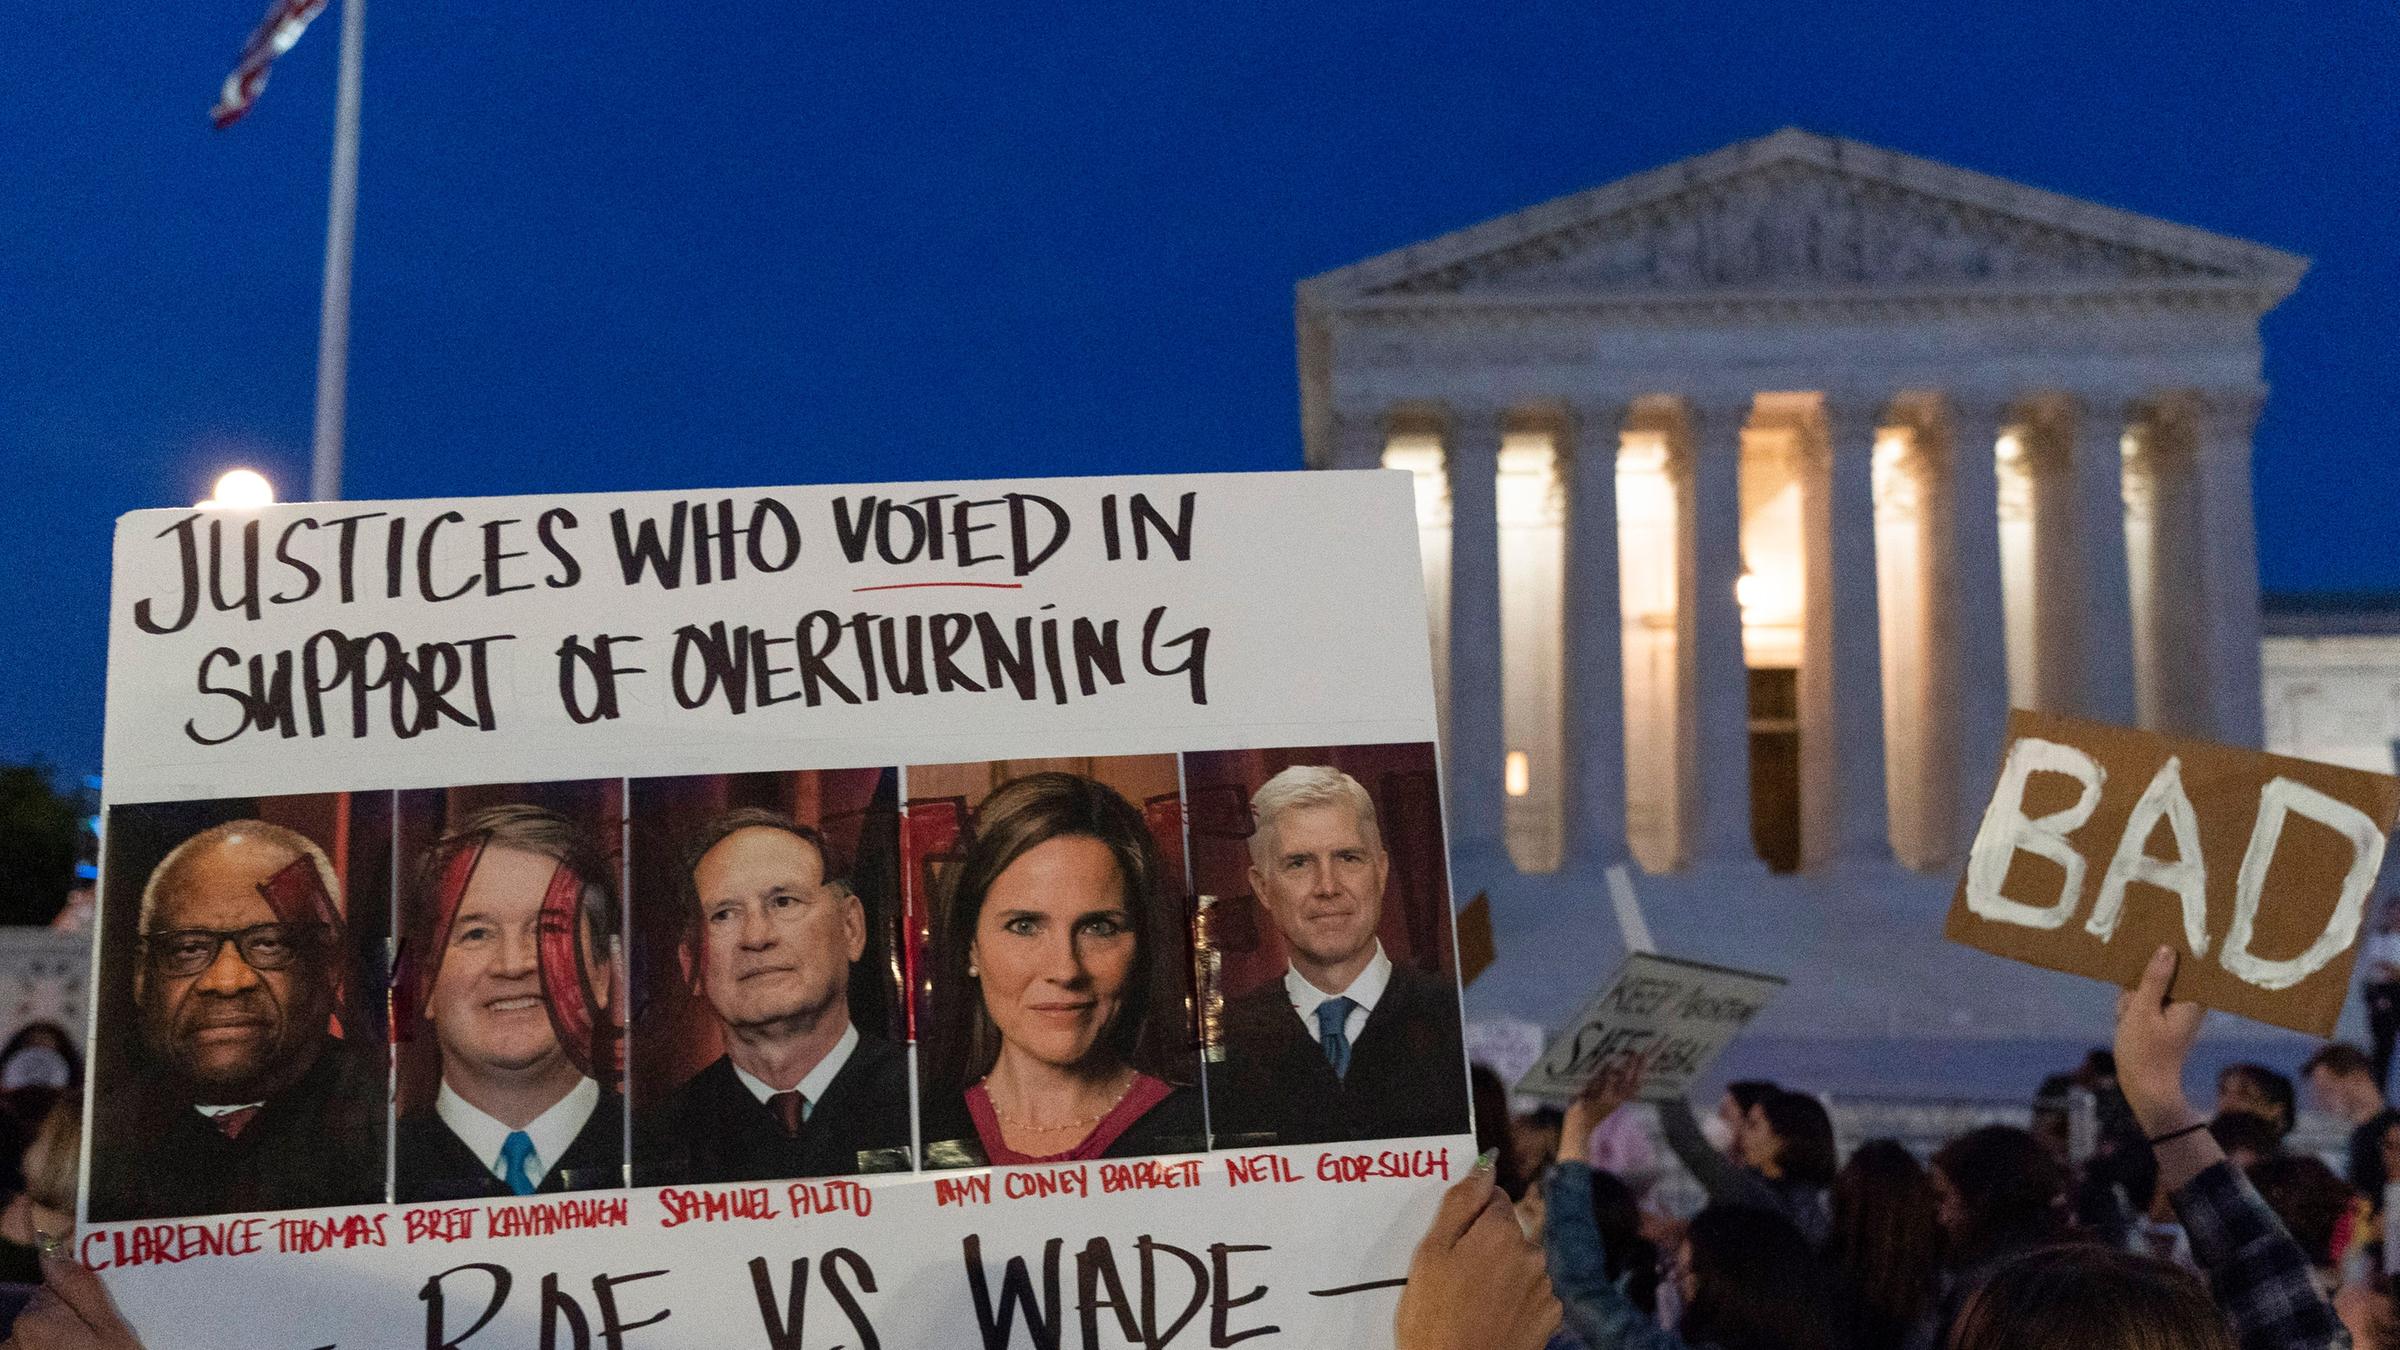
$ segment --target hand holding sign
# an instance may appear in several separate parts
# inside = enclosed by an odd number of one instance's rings
[[[1542,1251],[1526,1238],[1507,1199],[1495,1186],[1491,1168],[1480,1165],[1446,1192],[1431,1226],[1417,1248],[1395,1317],[1396,1350],[1540,1350],[1557,1330],[1563,1315],[1549,1283]]]
[[[2164,941],[2189,954],[2174,975],[2176,996],[2316,1035],[2329,1035],[2346,994],[2365,908],[2400,801],[2400,781],[2388,776],[2022,711],[2011,715],[2009,743],[1994,796],[1981,821],[1945,931],[1950,939],[2032,964],[2129,985],[2147,954]]]
[[[0,1344],[0,1350],[144,1350],[141,1343],[125,1323],[98,1277],[77,1262],[57,1257],[46,1257],[42,1263],[46,1283],[19,1315],[6,1342]]]
[[[1629,1055],[1603,1065],[1566,1111],[1561,1131],[1559,1157],[1563,1161],[1584,1161],[1591,1133],[1625,1106],[1640,1097],[1652,1055]]]

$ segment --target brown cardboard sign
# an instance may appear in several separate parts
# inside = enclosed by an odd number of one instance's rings
[[[2400,802],[2400,778],[2018,709],[2013,713],[1998,783],[1975,838],[1944,932],[1949,939],[2027,963],[2131,986],[2158,945],[2173,944],[2183,952],[2172,996],[2315,1035],[2330,1035],[2345,997],[2370,897]]]
[[[1468,904],[1457,913],[1456,922],[1461,986],[1470,985],[1496,960],[1496,946],[1488,894],[1479,891]]]

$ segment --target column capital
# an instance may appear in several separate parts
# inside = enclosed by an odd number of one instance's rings
[[[1941,396],[1944,416],[1953,429],[1962,425],[1979,424],[1999,428],[2018,415],[2023,395],[2013,388],[1967,387],[1942,389]]]
[[[2269,392],[2263,381],[2200,388],[2194,392],[2194,402],[2203,426],[2213,433],[2247,438],[2251,433]]]
[[[1686,413],[1705,427],[1720,427],[1729,420],[1736,425],[1746,425],[1755,407],[1756,392],[1747,390],[1704,389],[1680,394],[1676,396]]]
[[[1336,410],[1332,426],[1332,457],[1330,467],[1338,469],[1380,469],[1390,437],[1390,419],[1387,411],[1359,412]]]
[[[1891,391],[1852,386],[1848,387],[1827,387],[1819,393],[1820,409],[1830,425],[1848,425],[1871,418],[1879,427],[1890,411],[1895,396]]]

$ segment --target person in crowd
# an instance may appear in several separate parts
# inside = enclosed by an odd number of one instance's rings
[[[53,1022],[33,1022],[19,1029],[0,1050],[0,1096],[22,1087],[40,1087],[69,1090],[81,1087],[83,1070],[81,1058],[67,1032]]]
[[[1473,1109],[1477,1153],[1494,1156],[1496,1181],[1513,1203],[1522,1201],[1537,1169],[1547,1154],[1526,1155],[1519,1152],[1508,1107],[1507,1090],[1496,1071],[1479,1061],[1469,1066],[1470,1090]]]
[[[2380,1196],[2380,1181],[2376,1157],[2384,1114],[2390,1109],[2367,1054],[2353,1045],[2336,1041],[2320,1048],[2304,1062],[2301,1073],[2319,1107],[2349,1123],[2353,1128],[2348,1147],[2346,1175],[2352,1185],[2371,1196]]]
[[[1945,1328],[1955,1321],[1963,1304],[1993,1272],[2025,1253],[2061,1240],[2068,1231],[2066,1201],[2070,1176],[2063,1161],[2029,1131],[1995,1124],[1970,1131],[1937,1150],[1931,1161],[1930,1179],[1936,1194],[1950,1275],[1939,1318]]]
[[[1558,1107],[1542,1104],[1529,1111],[1513,1115],[1509,1125],[1510,1145],[1516,1157],[1522,1160],[1535,1160],[1534,1171],[1539,1171],[1556,1152],[1563,1132],[1563,1113]],[[1478,1113],[1481,1108],[1478,1098]]]
[[[67,1238],[74,1230],[82,1123],[81,1101],[63,1097],[56,1100],[39,1123],[22,1155],[23,1188],[0,1211],[0,1281],[18,1284],[37,1284],[41,1278],[38,1256],[45,1241]]]
[[[623,1185],[623,1103],[603,1040],[610,982],[604,975],[614,923],[613,869],[575,822],[543,807],[511,803],[474,812],[434,845],[424,860],[410,946],[431,956],[421,984],[423,1013],[441,1053],[441,1081],[434,1107],[400,1117],[395,1144],[399,1204],[585,1190]]]
[[[2358,960],[2364,971],[2362,993],[2369,1024],[2371,1069],[2378,1090],[2388,1093],[2395,1044],[2400,1042],[2400,895],[2387,896],[2379,910],[2377,924],[2360,945]]]
[[[2157,1159],[2160,1186],[2170,1193],[2221,1316],[2245,1350],[2328,1350],[2349,1345],[2349,1336],[2316,1285],[2307,1256],[2215,1141],[2202,1114],[2183,1093],[2183,1071],[2206,1014],[2198,1004],[2167,999],[2178,958],[2174,947],[2160,947],[2134,987],[2119,997],[2116,1049],[2125,1096]],[[2039,1338],[2037,1301],[2064,1307],[2085,1294],[2052,1280],[2048,1288],[2015,1277],[1975,1319],[1994,1330],[1991,1337],[1963,1337],[1952,1350],[2001,1350],[2063,1343]],[[2114,1287],[2114,1298],[2123,1306],[2147,1308],[2129,1279],[2093,1281]],[[2129,1334],[2121,1340],[2077,1342],[2128,1347],[2163,1343]],[[2169,1307],[2163,1294],[2154,1301],[2165,1317]]]
[[[1016,779],[990,795],[975,814],[973,841],[944,878],[933,921],[931,1029],[924,1101],[927,1166],[947,1167],[1068,1161],[1198,1151],[1206,1145],[1199,1095],[1189,1084],[1182,916],[1164,897],[1159,851],[1139,811],[1107,785],[1073,774],[1045,771]]]
[[[2248,1110],[2220,1110],[2210,1121],[2210,1131],[2221,1147],[2237,1166],[2246,1170],[2262,1161],[2283,1155],[2285,1130],[2279,1130],[2273,1122]]]
[[[2267,1158],[2240,1169],[2307,1257],[2320,1292],[2330,1296],[2341,1284],[2339,1269],[2343,1249],[2351,1238],[2354,1192],[2319,1158],[2307,1155],[2286,1155]]]
[[[848,1175],[908,1168],[912,1137],[905,1051],[856,1027],[850,1012],[850,972],[867,948],[867,916],[861,899],[841,880],[827,878],[824,840],[816,830],[770,811],[743,808],[703,825],[687,857],[682,963],[692,989],[719,1021],[725,1052],[642,1114],[637,1124],[635,1178],[639,1184],[675,1185]]]
[[[1713,1201],[1690,1222],[1675,1251],[1671,1279],[1681,1313],[1674,1331],[1664,1329],[1636,1303],[1623,1283],[1621,1261],[1614,1270],[1595,1208],[1591,1168],[1565,1143],[1546,1183],[1545,1243],[1552,1287],[1561,1303],[1565,1324],[1589,1350],[1840,1350],[1840,1301],[1809,1240],[1779,1210]],[[1636,1097],[1646,1065],[1636,1057],[1603,1068],[1567,1113],[1565,1137],[1571,1141]]]
[[[136,923],[138,950],[131,966],[140,1055],[102,1093],[105,1129],[96,1142],[88,1208],[94,1221],[127,1221],[373,1203],[383,1200],[381,1169],[358,1161],[383,1157],[384,1076],[378,1051],[333,1034],[343,949],[340,881],[322,848],[294,830],[259,820],[235,820],[198,832],[172,848],[146,878]]]
[[[1774,1081],[1761,1079],[1734,1080],[1727,1084],[1710,1116],[1700,1121],[1702,1133],[1713,1147],[1730,1157],[1735,1155],[1742,1128],[1751,1110],[1782,1089]]]
[[[1897,1140],[1877,1139],[1859,1145],[1837,1175],[1831,1192],[1832,1226],[1826,1258],[1844,1284],[1851,1312],[1852,1339],[1858,1350],[1933,1350],[1942,1270],[1938,1199],[1924,1166]]]
[[[1997,1269],[1968,1302],[1944,1346],[1949,1350],[2236,1350],[2236,1343],[2209,1294],[2190,1270],[2169,1262],[2092,1243],[2051,1246],[2021,1256]],[[2267,1350],[2245,1342],[2242,1350]]]
[[[1680,1099],[1661,1104],[1659,1114],[1667,1142],[1714,1203],[1765,1208],[1783,1215],[1814,1246],[1822,1246],[1830,1228],[1829,1190],[1837,1165],[1833,1131],[1824,1107],[1808,1094],[1774,1089],[1757,1096],[1744,1113],[1730,1157],[1713,1149],[1688,1103]]]
[[[2289,1136],[2297,1121],[2296,1096],[2292,1079],[2270,1067],[2252,1062],[2237,1062],[2223,1067],[2217,1078],[2216,1113],[2244,1112],[2262,1119],[2273,1126],[2278,1139]]]
[[[1354,778],[1330,766],[1292,766],[1271,777],[1252,797],[1251,872],[1252,889],[1282,936],[1289,962],[1283,978],[1228,1000],[1223,1013],[1223,1065],[1211,1071],[1211,1121],[1221,1144],[1292,1144],[1464,1134],[1469,1117],[1460,1072],[1463,1050],[1456,982],[1391,960],[1379,938],[1390,867],[1372,796]]]

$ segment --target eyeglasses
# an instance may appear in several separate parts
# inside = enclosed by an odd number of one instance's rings
[[[322,925],[267,923],[236,930],[194,929],[172,930],[140,935],[152,963],[166,975],[181,977],[198,975],[214,964],[226,943],[233,943],[245,964],[263,973],[288,968],[313,941]]]

